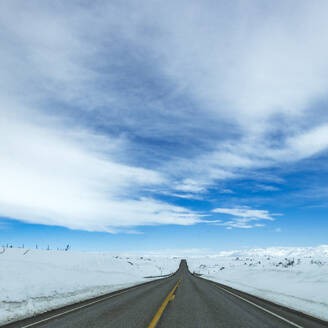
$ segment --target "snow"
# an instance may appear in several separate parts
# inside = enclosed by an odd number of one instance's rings
[[[53,251],[6,248],[0,248],[0,325],[6,323],[27,317],[66,305],[144,282],[155,278],[144,278],[150,276],[156,276],[168,274],[175,272],[179,266],[180,260],[176,258],[160,257],[150,257],[118,255],[107,253],[87,253],[68,251]]]
[[[221,252],[216,255],[193,258],[188,258],[188,265],[191,272],[195,272],[203,275],[203,277],[232,287],[269,300],[328,321],[328,244],[316,247],[304,247],[300,248],[292,247],[277,247],[236,251],[229,251]]]
[[[30,250],[14,248],[0,248],[0,325],[103,294],[154,279],[157,276],[173,273],[178,269],[180,258],[159,255],[141,256],[128,254],[90,253],[70,251],[58,251]],[[292,247],[276,247],[261,249],[226,251],[214,255],[193,257],[187,255],[187,260],[190,271],[202,274],[205,278],[213,280],[323,319],[328,321],[328,244],[323,246],[298,248]]]

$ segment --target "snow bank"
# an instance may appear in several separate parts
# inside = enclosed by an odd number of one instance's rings
[[[146,281],[146,276],[156,276],[168,274],[176,271],[180,262],[180,258],[175,258],[155,256],[144,256],[116,255],[108,253],[87,253],[68,251],[52,251],[0,248],[0,325],[5,323],[34,315],[39,313]],[[328,321],[328,245],[310,248],[287,248],[281,247],[223,252],[213,255],[187,259],[190,270],[204,275],[204,277],[230,286],[323,319]]]
[[[278,247],[237,251],[222,252],[217,255],[188,259],[188,265],[190,270],[201,274],[206,278],[272,301],[317,317],[328,321],[328,244],[323,246],[306,248]]]
[[[180,260],[175,258],[125,256],[106,253],[92,253],[34,250],[7,248],[0,248],[0,325],[12,321],[27,317],[96,296],[147,281],[147,276],[156,276],[169,274],[177,270]]]

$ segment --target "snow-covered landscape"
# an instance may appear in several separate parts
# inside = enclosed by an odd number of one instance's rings
[[[203,275],[203,277],[232,287],[274,302],[300,311],[328,321],[328,244],[316,247],[306,247],[302,248],[290,247],[277,247],[237,251],[221,252],[219,254],[205,257],[188,259],[189,271]]]
[[[40,327],[45,328],[157,328],[218,328],[264,328],[269,327],[328,328],[328,39],[328,0],[151,1],[9,0],[0,2],[0,73],[0,328]]]
[[[178,268],[181,258],[176,257],[150,256],[140,256],[125,254],[99,253],[87,253],[71,251],[59,251],[31,250],[19,248],[1,248],[0,256],[0,324],[26,317],[52,309],[154,279],[158,276],[165,275],[175,272]],[[326,320],[328,320],[328,244],[316,247],[293,248],[289,247],[276,247],[270,248],[220,252],[216,255],[202,256],[188,256],[187,260],[190,271],[200,274],[205,278],[213,280],[235,288]]]
[[[165,275],[175,272],[178,268],[180,260],[176,258],[152,257],[117,255],[106,253],[93,253],[35,250],[31,250],[19,248],[0,248],[0,325],[5,323],[27,317],[66,305],[97,296],[154,279],[146,277]]]

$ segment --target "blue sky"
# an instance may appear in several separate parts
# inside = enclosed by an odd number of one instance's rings
[[[143,251],[167,251],[181,249],[205,253],[223,249],[272,246],[315,245],[327,243],[328,171],[327,163],[328,133],[327,90],[328,23],[325,15],[328,5],[326,1],[233,1],[174,1],[138,3],[133,1],[70,1],[31,1],[23,3],[16,0],[0,4],[1,75],[0,102],[1,113],[0,164],[0,242],[32,247],[36,244],[57,248],[70,243],[74,249],[88,250]]]

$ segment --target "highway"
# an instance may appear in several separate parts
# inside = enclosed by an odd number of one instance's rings
[[[256,327],[265,328],[283,328],[300,327],[319,328],[328,327],[328,323],[266,301],[222,285],[214,283],[191,274],[188,269],[186,261],[182,261],[179,270],[172,276],[120,291],[77,304],[4,326],[6,328],[97,328],[172,328],[176,327],[205,328],[223,327],[228,328],[252,328]]]

